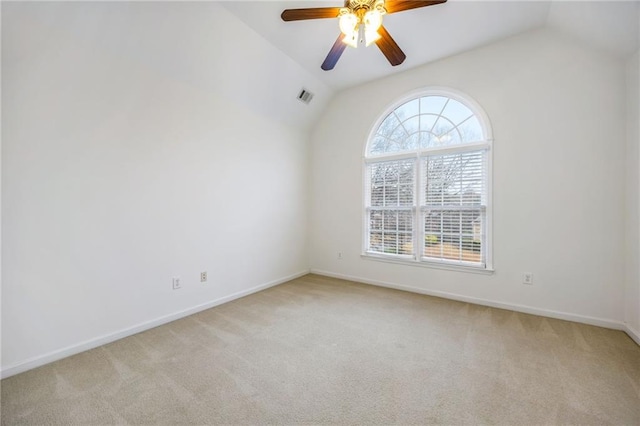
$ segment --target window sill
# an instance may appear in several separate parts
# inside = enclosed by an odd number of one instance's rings
[[[439,269],[460,272],[487,275],[492,275],[495,271],[491,268],[485,268],[473,266],[450,264],[437,262],[421,261],[417,261],[409,258],[401,259],[381,254],[364,253],[360,255],[362,259],[376,261],[401,265],[414,266],[435,269]]]

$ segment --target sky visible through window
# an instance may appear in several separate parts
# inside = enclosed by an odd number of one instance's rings
[[[482,129],[478,120],[471,110],[461,103],[453,99],[441,96],[427,96],[413,100],[402,105],[388,115],[383,121],[379,127],[370,146],[369,155],[378,155],[419,149],[439,147],[482,140]]]

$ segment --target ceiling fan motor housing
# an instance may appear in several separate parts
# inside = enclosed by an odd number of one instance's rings
[[[363,9],[364,11],[371,10],[376,8],[377,4],[380,4],[382,8],[384,4],[384,0],[345,0],[345,7],[349,9],[354,12],[358,10]]]

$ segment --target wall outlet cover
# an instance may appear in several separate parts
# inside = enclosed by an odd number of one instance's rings
[[[172,283],[172,287],[175,291],[176,290],[181,288],[181,279],[178,277],[174,277]]]

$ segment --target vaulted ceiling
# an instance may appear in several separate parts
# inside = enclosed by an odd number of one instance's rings
[[[451,0],[443,4],[411,10],[385,16],[384,25],[408,57],[402,65],[392,67],[376,46],[354,48],[347,48],[333,71],[323,71],[319,67],[339,33],[337,19],[329,19],[283,22],[279,16],[284,9],[308,7],[331,7],[342,6],[342,1],[316,1],[295,0],[291,1],[243,1],[223,3],[224,7],[264,38],[329,87],[338,90],[405,70],[533,29],[548,26],[556,29],[617,57],[624,57],[638,50],[638,13],[640,1],[475,1]]]

